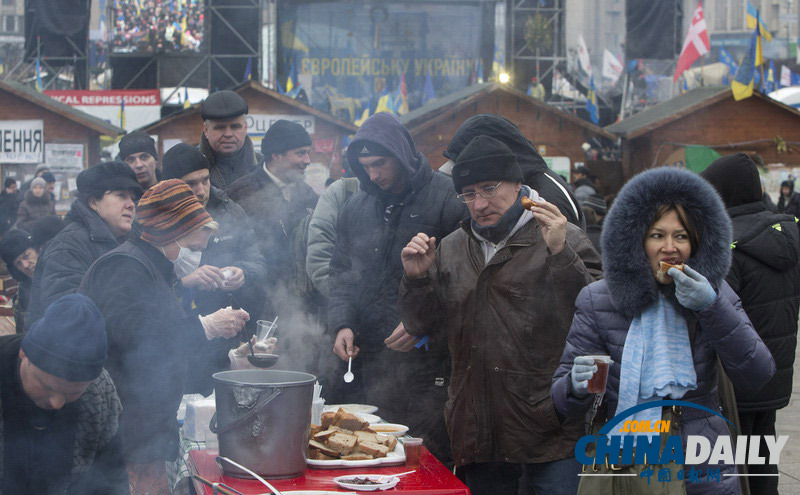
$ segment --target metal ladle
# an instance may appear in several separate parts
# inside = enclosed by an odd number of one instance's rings
[[[269,368],[275,365],[279,359],[278,355],[263,353],[255,354],[252,339],[248,341],[251,354],[247,356],[248,362],[252,365],[259,368]],[[267,338],[270,335],[276,324],[278,318],[277,315],[267,331]]]
[[[226,457],[222,456],[217,456],[216,461],[217,465],[224,471],[221,461],[224,461],[234,466],[247,473],[262,483],[276,495],[282,495],[280,491],[278,490],[264,479],[253,471],[245,467]]]

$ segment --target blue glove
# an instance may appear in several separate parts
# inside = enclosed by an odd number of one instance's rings
[[[572,392],[576,397],[581,398],[586,397],[588,394],[587,390],[588,386],[588,382],[597,371],[598,369],[594,362],[593,358],[585,356],[576,356],[574,359],[574,363],[571,372],[571,380]]]
[[[667,273],[675,281],[676,289],[676,297],[679,303],[686,308],[696,312],[704,309],[713,303],[717,296],[712,286],[705,277],[685,264],[683,272],[675,268],[670,268]]]

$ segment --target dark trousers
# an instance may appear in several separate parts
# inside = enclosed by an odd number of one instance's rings
[[[495,462],[468,464],[457,469],[458,477],[469,487],[472,495],[517,495],[520,490],[520,481],[529,484],[528,492],[537,495],[575,495],[577,492],[581,467],[574,457],[561,460],[541,463],[524,464]]]
[[[775,426],[776,418],[776,410],[768,410],[770,411],[748,412],[739,411],[740,431],[739,435],[762,435],[761,439],[760,452],[768,452],[763,436],[772,436],[776,434]],[[778,495],[778,488],[779,476],[757,476],[748,478],[751,495]],[[778,465],[765,464],[763,465],[748,465],[748,470],[750,474],[778,474]]]
[[[340,379],[347,367],[347,362],[342,362],[335,374],[330,393],[325,392],[326,404],[345,403],[362,403],[378,406],[377,413],[384,421],[409,426],[409,435],[423,438],[425,447],[441,462],[447,466],[452,467],[449,438],[444,418],[444,406],[447,400],[447,389],[450,371],[448,354],[435,351],[415,350],[405,353],[380,348],[377,352],[362,352],[353,360],[352,369],[356,379],[347,385]]]

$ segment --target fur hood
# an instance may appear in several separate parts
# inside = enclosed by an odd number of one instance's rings
[[[635,176],[622,188],[605,220],[601,242],[603,257],[604,276],[614,307],[628,317],[632,317],[656,300],[660,286],[653,277],[643,246],[645,236],[654,219],[657,207],[667,204],[681,204],[700,233],[700,246],[685,263],[704,275],[716,288],[721,284],[728,272],[731,261],[732,226],[723,203],[715,189],[706,181],[697,175],[684,169],[663,167],[643,172]]]

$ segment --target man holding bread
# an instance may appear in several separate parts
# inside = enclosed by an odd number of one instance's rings
[[[398,303],[402,321],[411,336],[446,332],[452,359],[452,373],[445,413],[455,464],[473,494],[516,495],[523,468],[535,494],[575,494],[580,466],[572,455],[576,440],[583,435],[583,421],[564,420],[556,414],[550,395],[550,382],[562,352],[574,310],[574,302],[579,290],[600,275],[600,260],[589,239],[560,212],[558,207],[522,184],[523,176],[516,157],[506,145],[492,137],[482,135],[474,137],[458,156],[451,174],[458,197],[467,205],[471,218],[435,246],[437,239],[420,232],[401,252],[404,271]]]

